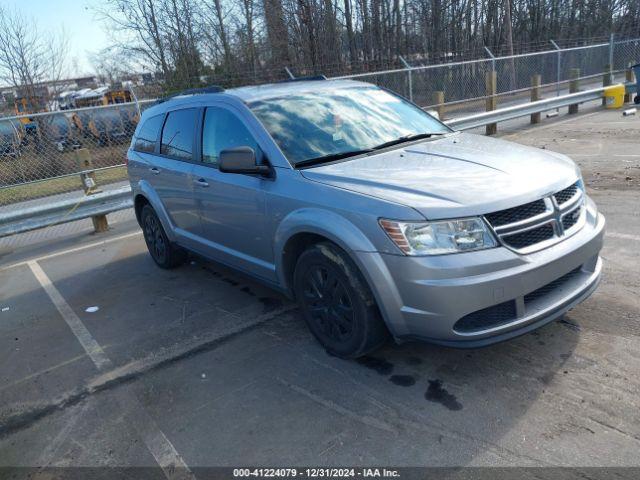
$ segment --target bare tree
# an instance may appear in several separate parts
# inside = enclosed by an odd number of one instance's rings
[[[68,43],[67,38],[63,31],[57,33],[45,32],[40,32],[37,23],[32,19],[28,18],[16,10],[10,10],[0,6],[0,81],[15,88],[19,96],[23,97],[30,106],[30,110],[43,110],[62,87],[59,82],[67,75],[67,59]],[[51,88],[40,88],[45,81],[50,84]]]
[[[210,0],[210,3],[205,4],[203,8],[205,11],[203,17],[205,22],[204,35],[212,45],[220,44],[223,53],[222,58],[224,66],[227,71],[231,70],[232,60],[232,53],[229,38],[225,24],[226,16],[222,6],[221,0]]]
[[[100,82],[106,84],[113,86],[120,80],[130,74],[135,69],[131,62],[117,51],[110,49],[105,49],[92,55],[90,60]]]
[[[419,62],[429,62],[482,55],[484,45],[496,53],[509,54],[528,49],[549,47],[549,39],[574,39],[579,42],[586,37],[602,37],[613,31],[621,35],[637,35],[640,31],[640,0],[147,0],[103,0],[102,11],[118,44],[129,56],[137,58],[151,69],[163,74],[169,87],[197,83],[203,74],[213,77],[221,72],[221,82],[266,80],[285,76],[283,66],[293,67],[300,73],[324,73],[334,68],[343,70],[348,63],[351,70],[400,65],[399,56],[405,55]]]
[[[255,4],[254,0],[242,0],[242,4],[244,19],[244,25],[239,26],[238,31],[246,31],[246,38],[244,50],[244,56],[251,72],[255,77],[257,66],[256,42],[255,37],[256,36],[255,29]]]
[[[281,67],[287,66],[290,62],[289,47],[289,37],[285,22],[284,13],[281,0],[263,0],[264,12],[267,33],[267,37],[271,55],[271,61],[274,66]]]

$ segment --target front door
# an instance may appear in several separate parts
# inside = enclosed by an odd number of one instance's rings
[[[203,113],[203,119],[201,145],[201,161],[194,164],[193,175],[194,193],[199,210],[202,231],[208,250],[208,255],[222,262],[272,281],[276,279],[273,262],[271,240],[265,237],[265,197],[264,186],[269,180],[259,176],[223,173],[218,170],[218,163],[220,152],[225,149],[247,145],[255,150],[258,159],[261,155],[261,151],[254,137],[239,117],[231,110],[224,107],[207,107]]]

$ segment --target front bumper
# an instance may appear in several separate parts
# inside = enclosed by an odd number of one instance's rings
[[[571,308],[587,298],[596,288],[600,279],[602,264],[599,254],[603,244],[605,221],[592,204],[587,210],[585,225],[579,232],[548,248],[526,255],[521,255],[503,247],[468,253],[426,257],[415,257],[365,252],[358,253],[358,259],[378,300],[378,304],[392,334],[399,339],[412,338],[459,347],[474,347],[487,345],[523,334],[558,318]],[[472,317],[478,320],[467,324],[461,320]]]

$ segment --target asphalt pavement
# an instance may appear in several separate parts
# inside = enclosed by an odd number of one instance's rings
[[[511,341],[477,350],[459,350],[418,343],[390,344],[357,362],[330,357],[311,337],[295,305],[277,293],[236,272],[197,257],[174,271],[157,269],[146,252],[142,236],[130,213],[114,223],[111,231],[100,236],[81,229],[65,236],[43,234],[44,241],[0,243],[0,467],[162,467],[153,471],[157,478],[193,478],[203,466],[293,465],[424,466],[640,467],[640,257],[640,153],[637,149],[640,119],[593,107],[584,114],[556,118],[533,128],[522,122],[501,126],[501,135],[518,142],[557,150],[574,156],[583,169],[586,185],[608,220],[602,284],[592,297],[568,313],[563,320]],[[32,471],[12,470],[17,479]]]

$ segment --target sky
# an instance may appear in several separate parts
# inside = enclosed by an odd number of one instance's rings
[[[90,59],[91,53],[97,52],[109,46],[110,40],[101,21],[97,17],[91,6],[96,4],[96,0],[0,0],[5,7],[17,9],[37,21],[40,31],[57,31],[63,26],[69,41],[69,56],[71,67],[70,76],[93,73],[93,68]]]

